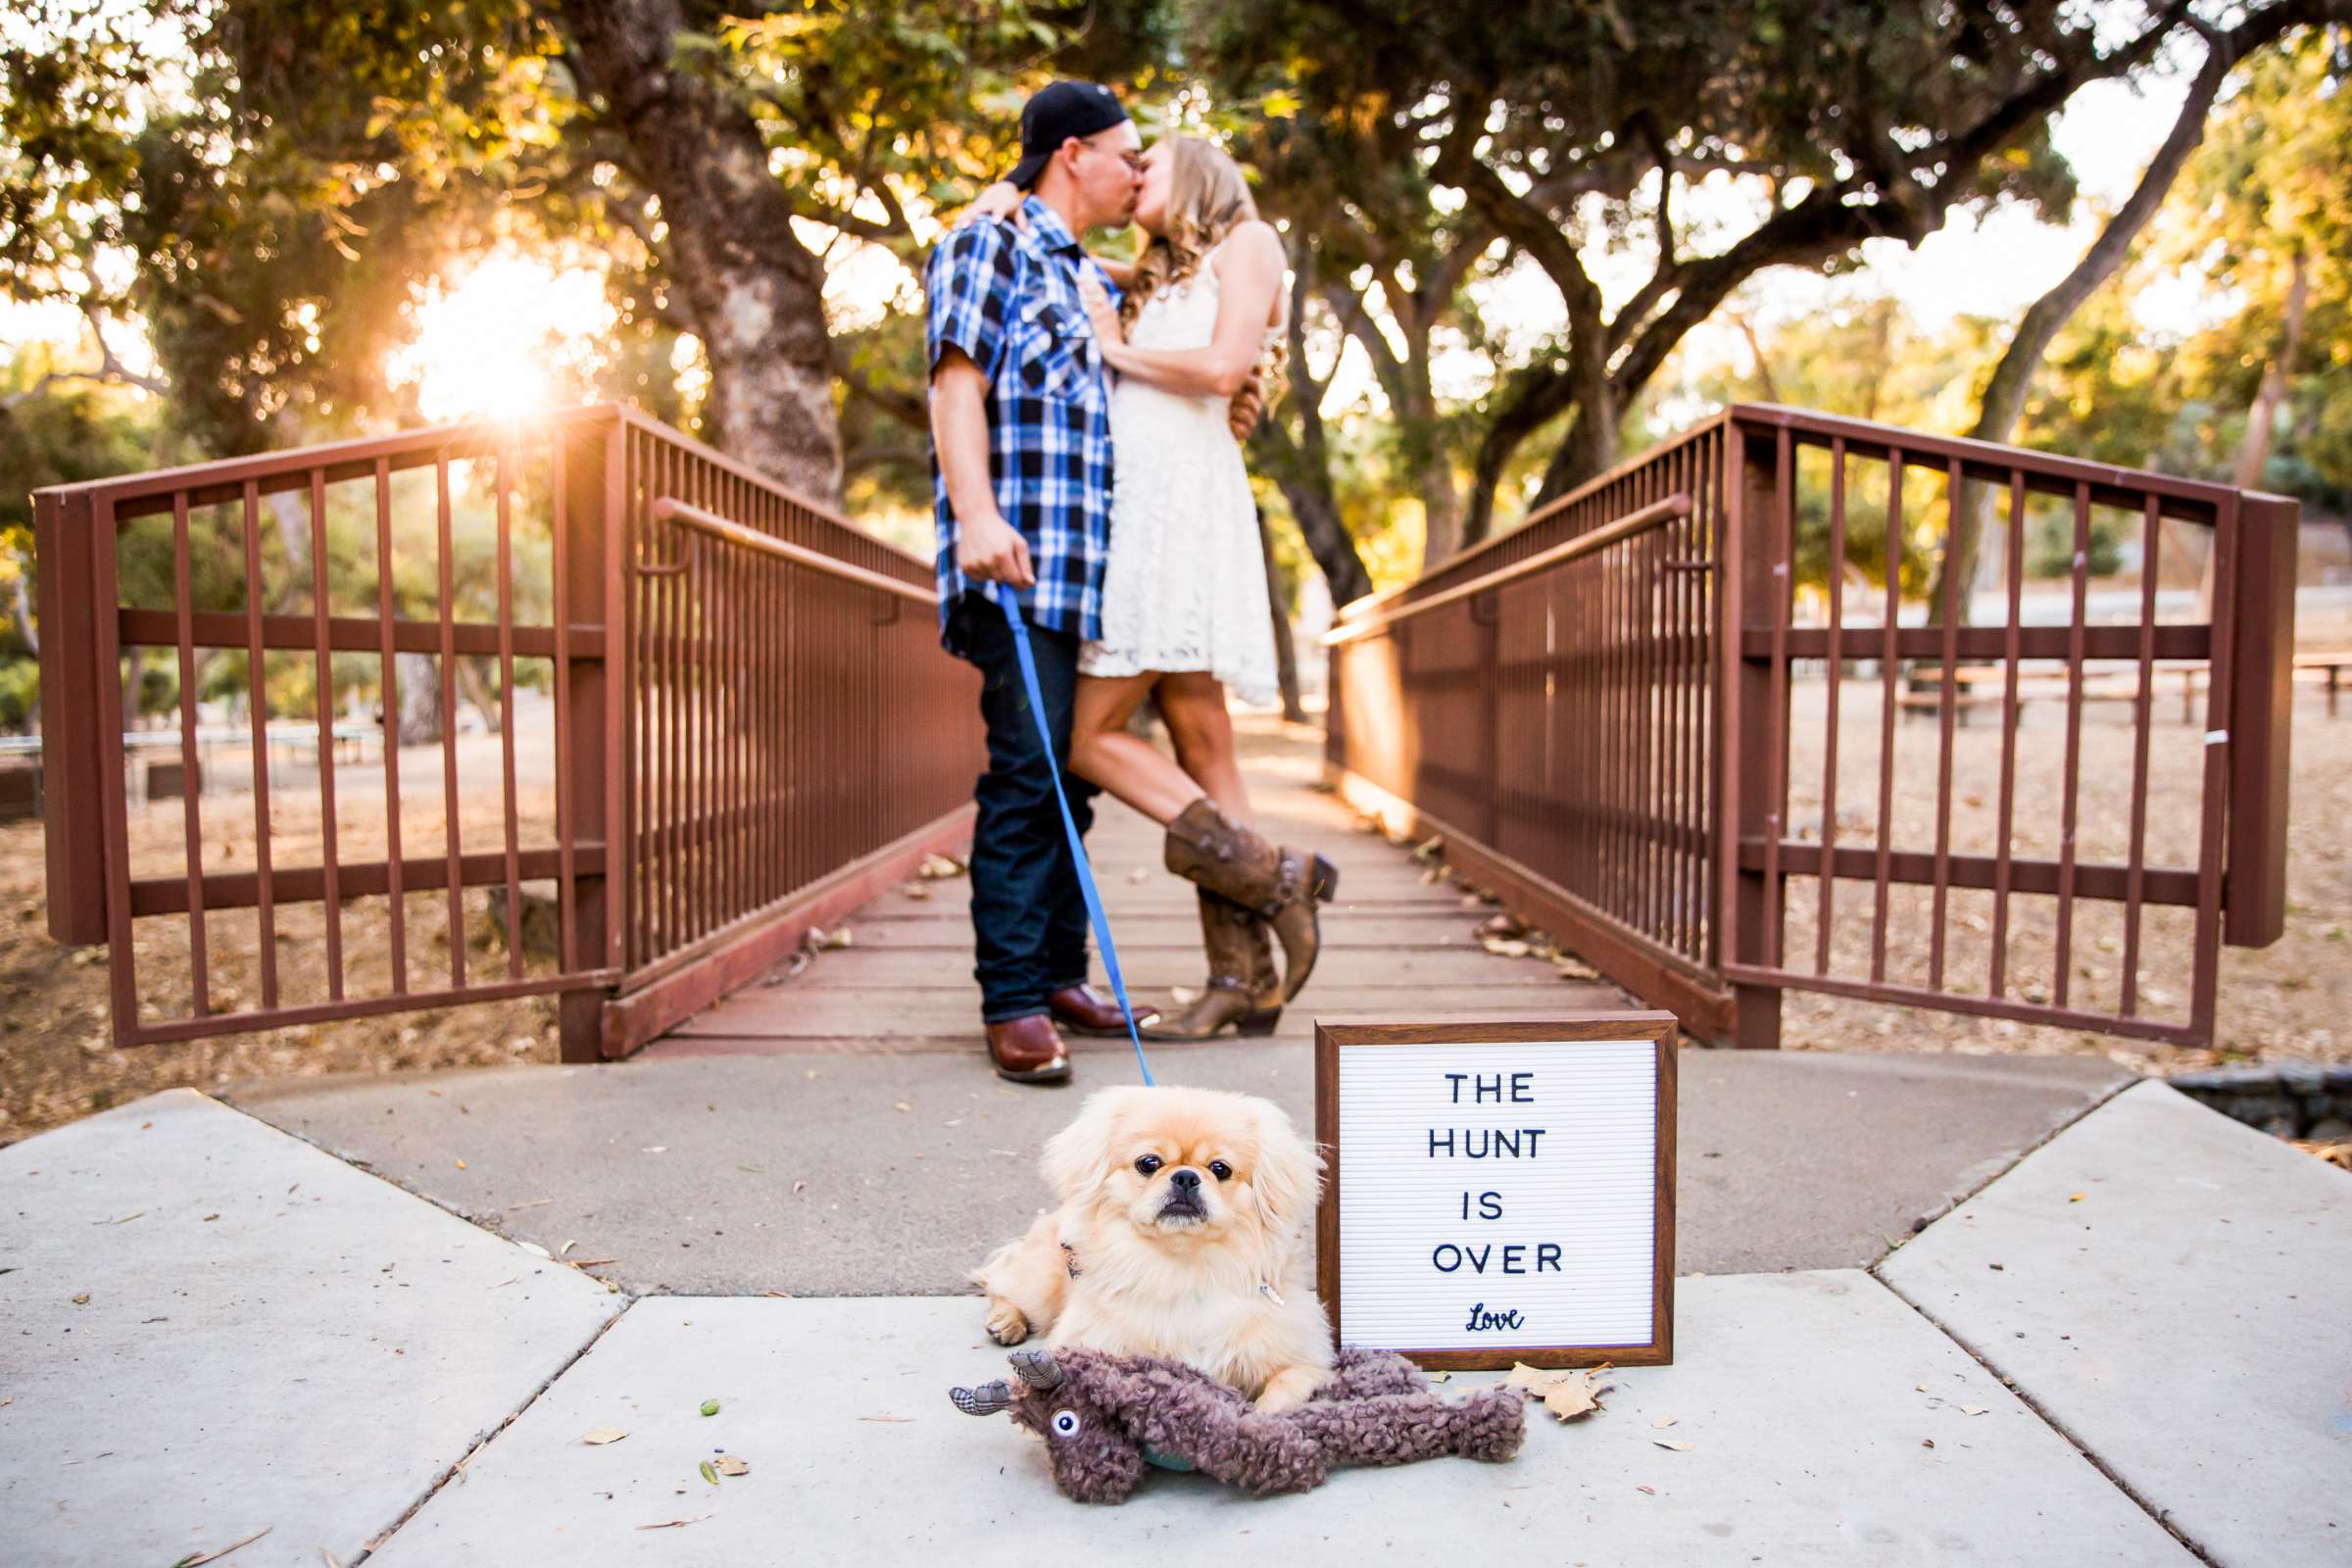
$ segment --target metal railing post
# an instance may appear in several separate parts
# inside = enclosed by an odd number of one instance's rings
[[[100,600],[93,536],[94,510],[89,496],[43,494],[34,496],[40,699],[48,923],[51,937],[62,944],[92,945],[108,941],[102,768],[122,766],[122,736],[101,733],[96,633]]]
[[[1786,720],[1774,712],[1775,673],[1771,659],[1748,657],[1746,631],[1771,629],[1774,595],[1787,589],[1774,570],[1781,485],[1778,445],[1770,430],[1752,431],[1735,421],[1731,430],[1720,633],[1726,675],[1718,742],[1724,799],[1717,822],[1721,862],[1728,870],[1726,961],[1763,967],[1781,951],[1786,876],[1742,864],[1741,846],[1778,829],[1771,785],[1776,775],[1772,747],[1788,744]],[[1741,981],[1734,987],[1733,1044],[1744,1049],[1778,1049],[1781,1043],[1782,990]]]
[[[558,442],[564,496],[563,559],[568,660],[555,677],[564,683],[568,721],[563,752],[557,761],[575,861],[587,852],[601,852],[601,872],[580,872],[574,889],[576,938],[582,960],[596,967],[621,966],[622,914],[631,860],[621,821],[627,644],[622,595],[622,563],[629,518],[622,454],[625,424],[615,416],[564,425]],[[563,992],[560,1006],[560,1055],[566,1062],[601,1060],[605,1054],[603,1017],[610,992],[602,987]]]
[[[2277,941],[2284,932],[2290,746],[2300,504],[2288,498],[2248,492],[2237,508],[2236,605],[2230,620],[2235,645],[2230,661],[2231,693],[2224,924],[2223,941],[2231,946],[2258,947]]]

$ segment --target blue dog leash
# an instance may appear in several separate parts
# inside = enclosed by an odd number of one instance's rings
[[[1142,1046],[1115,947],[1085,848],[1071,812],[1055,755],[1027,626],[1014,598],[1000,595],[999,585],[991,583],[986,594],[1001,609],[1010,628],[1028,701],[1049,768],[1060,815],[1094,934],[1103,956],[1108,977],[1132,1042],[1145,1086],[1155,1086]]]

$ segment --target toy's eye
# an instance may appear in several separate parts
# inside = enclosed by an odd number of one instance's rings
[[[1232,1167],[1226,1162],[1222,1160],[1212,1160],[1208,1166],[1210,1173],[1221,1182],[1230,1179],[1233,1173]]]
[[[1082,1421],[1076,1412],[1066,1409],[1055,1413],[1051,1423],[1054,1435],[1063,1438],[1075,1437],[1082,1429]]]
[[[1163,1162],[1158,1155],[1146,1153],[1135,1160],[1135,1169],[1141,1174],[1148,1177],[1152,1175],[1162,1167]]]

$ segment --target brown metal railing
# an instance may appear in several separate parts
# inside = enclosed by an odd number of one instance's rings
[[[1449,858],[1482,882],[1514,888],[1518,904],[1642,993],[1704,1023],[1728,1017],[1729,997],[1712,973],[1710,802],[1716,788],[1716,668],[1711,569],[1720,525],[1723,432],[1711,425],[1586,487],[1510,533],[1396,593],[1348,607],[1327,639],[1333,656],[1327,760],[1352,789],[1408,804],[1423,828],[1446,834]]]
[[[1515,532],[1395,595],[1349,607],[1334,631],[1330,763],[1344,783],[1446,835],[1448,858],[1510,894],[1633,991],[1678,1010],[1694,1033],[1777,1044],[1781,994],[1791,988],[2190,1044],[2213,1039],[2220,946],[2268,944],[2282,928],[2287,741],[2291,714],[2294,503],[2217,486],[1776,408],[1742,405],[1579,491]],[[1988,491],[2007,587],[1998,620],[1970,625],[1957,571],[1938,573],[1952,508]],[[2159,613],[2158,573],[2179,529],[2209,536],[2212,614]],[[2093,611],[2090,556],[2099,514],[2139,547],[2140,574],[2117,609]],[[2054,539],[2069,564],[2062,618],[2030,621],[2023,589],[2030,523]],[[2160,725],[2151,699],[2166,676],[2205,695],[2200,725]],[[1687,495],[1693,511],[1645,555],[1629,541],[1663,496]],[[1886,612],[1939,574],[1943,587],[1913,625]],[[2102,762],[2117,707],[2130,726],[2118,760]],[[1820,580],[1811,614],[1800,614],[1797,582]],[[1905,715],[1935,722],[1906,744]]]
[[[939,654],[929,615],[898,610],[929,596],[929,567],[697,443],[630,411],[600,406],[514,425],[474,423],[62,487],[36,495],[51,930],[60,941],[110,945],[116,1042],[129,1045],[546,992],[563,993],[564,1054],[575,1060],[631,1050],[930,848],[955,841],[980,748],[970,671]],[[128,797],[123,735],[138,713],[124,687],[152,651],[170,654],[178,674],[179,790],[176,832]],[[243,657],[249,745],[200,745],[196,710],[219,657]],[[217,921],[250,908],[257,925],[255,996],[229,999],[215,985]],[[404,678],[437,686],[441,737],[430,750],[398,745]],[[461,676],[496,717],[495,749],[460,738]],[[528,953],[528,884],[552,886],[553,951]],[[553,737],[525,739],[518,694],[545,686]],[[337,718],[338,692],[379,698],[380,722]],[[341,748],[379,741],[381,771],[337,763]],[[475,954],[480,916],[502,917],[504,954]],[[250,807],[209,775],[250,766]],[[184,988],[142,979],[185,968]],[[321,959],[292,966],[280,947]]]

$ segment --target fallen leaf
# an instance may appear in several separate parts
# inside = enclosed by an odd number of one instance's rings
[[[628,1435],[625,1429],[618,1429],[606,1427],[594,1429],[583,1435],[580,1441],[588,1446],[603,1446],[622,1440]]]
[[[718,1485],[717,1471],[710,1460],[703,1460],[699,1466],[699,1471],[708,1484],[714,1486]]]
[[[634,1527],[640,1530],[654,1530],[682,1527],[707,1520],[713,1516],[708,1514],[689,1518],[684,1518]]]
[[[464,1170],[468,1168],[467,1163],[464,1158],[459,1158],[454,1161],[457,1169]]]
[[[1933,1439],[1922,1439],[1922,1446],[1933,1449],[1936,1446]]]
[[[1646,1494],[1655,1495],[1655,1489],[1646,1485],[1640,1485],[1635,1489]]]
[[[220,1214],[217,1212],[203,1216],[203,1222],[217,1221],[220,1218]]]
[[[575,1240],[566,1240],[559,1250],[559,1255],[566,1255],[577,1245]]]
[[[319,1549],[320,1556],[326,1568],[343,1568],[342,1563],[326,1548],[322,1546]]]
[[[1479,926],[1478,930],[1481,935],[1503,939],[1515,938],[1526,935],[1525,923],[1506,911],[1492,916]]]
[[[570,1260],[571,1266],[580,1269],[616,1262],[616,1258],[605,1257]]]
[[[1989,1407],[1964,1404],[1958,1407],[1964,1416],[1974,1416],[1986,1413]]]
[[[1442,848],[1444,841],[1442,836],[1432,836],[1414,848],[1412,852],[1413,858],[1420,860],[1428,860],[1437,855]]]
[[[924,879],[935,880],[956,877],[962,875],[965,868],[963,863],[952,858],[934,853],[926,856],[917,873]]]
[[[894,1104],[895,1109],[900,1112],[910,1112],[912,1107],[909,1102],[899,1102]]]
[[[542,1245],[526,1241],[517,1244],[525,1250],[543,1259],[552,1256]]]
[[[1529,943],[1523,940],[1481,937],[1481,944],[1489,953],[1502,956],[1516,958],[1529,956],[1533,950]]]
[[[2082,1200],[2085,1195],[2082,1193],[2079,1192],[2072,1195],[2069,1200],[2070,1202],[2079,1202]]]
[[[901,890],[904,897],[913,901],[926,901],[931,897],[929,889],[918,882],[911,882],[903,886]]]
[[[720,1401],[715,1398],[710,1398],[703,1402],[700,1409],[701,1416],[708,1417],[716,1415],[720,1409]]]
[[[131,1221],[142,1216],[145,1210],[137,1210],[112,1220],[99,1223],[118,1225]]]
[[[1655,1446],[1677,1452],[1688,1452],[1693,1450],[1694,1445],[1688,1441],[1669,1440],[1660,1438],[1651,1440]]]
[[[748,1462],[734,1455],[722,1455],[715,1460],[715,1467],[720,1474],[731,1477],[748,1474],[749,1467]]]
[[[808,941],[812,949],[819,951],[846,949],[854,946],[854,934],[849,927],[845,926],[829,933],[811,926]]]
[[[87,1304],[91,1298],[89,1293],[82,1293],[72,1297],[73,1304]]]
[[[797,1194],[806,1190],[808,1183],[804,1180],[796,1180],[791,1188],[792,1193]]]
[[[1680,1417],[1672,1416],[1662,1416],[1652,1421],[1652,1429],[1659,1430],[1670,1428],[1678,1423]]]
[[[204,1564],[212,1563],[270,1534],[274,1527],[272,1526],[228,1545],[209,1552],[188,1555],[176,1561],[171,1568],[200,1568]]]
[[[1610,1385],[1600,1379],[1607,1368],[1544,1370],[1518,1362],[1505,1380],[1505,1386],[1519,1388],[1543,1401],[1547,1411],[1563,1421],[1574,1419],[1600,1408],[1599,1392]]]

